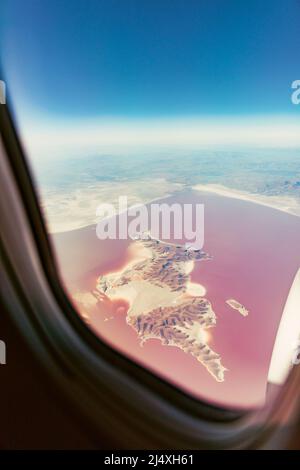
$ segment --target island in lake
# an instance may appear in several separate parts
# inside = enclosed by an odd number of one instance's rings
[[[228,299],[226,302],[226,304],[230,306],[232,309],[237,310],[243,317],[248,316],[249,312],[244,305],[241,304],[241,303],[234,299]]]
[[[190,282],[190,274],[194,268],[194,263],[201,260],[209,260],[210,256],[203,251],[154,239],[149,236],[135,240],[136,248],[143,251],[144,259],[131,263],[129,267],[125,267],[122,271],[101,276],[98,280],[95,296],[107,296],[110,300],[123,299],[128,302],[127,323],[134,328],[140,339],[141,344],[150,339],[159,339],[163,345],[175,346],[196,358],[218,382],[224,381],[224,373],[227,369],[223,366],[220,355],[211,348],[208,343],[210,336],[207,331],[216,325],[217,318],[210,301],[205,296],[205,288],[199,284]]]

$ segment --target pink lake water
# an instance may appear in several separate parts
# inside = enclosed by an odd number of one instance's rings
[[[300,266],[300,218],[275,209],[249,202],[206,193],[189,191],[170,198],[167,202],[192,203],[203,203],[205,208],[205,241],[203,249],[212,256],[212,260],[197,262],[190,279],[205,286],[208,298],[217,316],[217,324],[211,331],[210,347],[221,355],[223,365],[227,368],[224,382],[218,383],[197,360],[176,347],[164,346],[157,340],[151,339],[141,347],[136,333],[126,322],[126,302],[121,300],[116,302],[105,301],[89,309],[89,327],[103,340],[130,358],[194,397],[222,406],[237,408],[251,408],[263,405],[266,394],[268,371],[276,334],[288,293],[297,270]],[[124,240],[97,240],[95,226],[85,228],[53,236],[58,262],[63,280],[70,297],[76,292],[87,292],[95,289],[96,281],[99,276],[122,268],[129,260],[128,247],[131,242]],[[244,317],[224,303],[231,298],[236,299],[249,310],[249,315]]]

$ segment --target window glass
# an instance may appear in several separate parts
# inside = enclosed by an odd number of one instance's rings
[[[3,77],[29,163],[32,169],[45,220],[55,251],[62,280],[78,314],[99,338],[125,355],[192,396],[221,406],[249,409],[263,406],[267,397],[283,384],[291,368],[299,362],[300,252],[300,79],[297,53],[300,48],[300,8],[297,0],[207,2],[174,0],[158,2],[120,1],[65,1],[3,0],[1,30]]]

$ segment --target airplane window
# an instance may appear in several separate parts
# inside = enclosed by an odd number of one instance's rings
[[[95,335],[123,354],[191,396],[219,406],[240,409],[257,409],[284,384],[291,369],[299,363],[300,339],[299,309],[300,305],[300,87],[299,64],[295,57],[300,46],[299,22],[300,8],[298,1],[210,2],[167,0],[160,2],[77,0],[73,2],[4,0],[1,32],[3,81],[35,182],[49,235],[53,244],[62,281],[78,314]]]

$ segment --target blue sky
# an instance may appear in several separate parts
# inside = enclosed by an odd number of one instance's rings
[[[30,154],[51,159],[57,150],[63,157],[99,151],[108,146],[221,146],[300,147],[300,105],[291,104],[292,81],[300,79],[299,53],[300,49],[300,0],[50,0],[2,0],[1,36],[4,77],[24,144]]]
[[[4,0],[2,8],[2,61],[9,90],[15,99],[15,104],[21,104],[27,113],[68,119],[98,116],[121,116],[131,118],[222,115],[230,116],[266,114],[299,114],[299,110],[290,100],[292,81],[300,78],[299,54],[300,48],[300,2],[296,0],[227,0],[181,0],[110,0],[78,1],[54,0],[48,1],[20,0]]]

